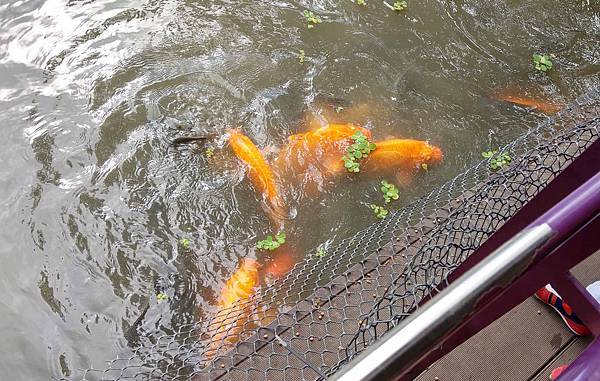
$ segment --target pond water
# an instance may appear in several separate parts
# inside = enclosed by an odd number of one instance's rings
[[[564,105],[597,82],[600,68],[600,4],[596,1],[410,1],[406,10],[397,14],[380,1],[366,0],[366,7],[350,1],[261,1],[3,0],[0,5],[0,159],[3,164],[0,189],[1,317],[0,371],[12,380],[39,380],[51,377],[73,377],[80,368],[99,367],[120,352],[124,332],[149,304],[148,318],[158,330],[213,314],[220,290],[243,257],[265,259],[255,248],[256,242],[275,231],[245,170],[226,143],[225,130],[238,127],[272,160],[289,135],[303,131],[298,115],[321,112],[319,99],[341,98],[355,105],[344,117],[371,130],[374,140],[396,137],[426,140],[444,150],[443,162],[417,174],[389,209],[397,209],[480,160],[481,152],[507,143],[546,117],[542,112],[500,100],[506,94]],[[378,178],[344,175],[315,195],[291,195],[287,199],[296,216],[284,224],[296,261],[377,221],[367,203],[381,203]],[[171,147],[170,142],[176,137],[200,134],[215,136],[203,145]],[[535,72],[531,55],[538,52],[553,54],[554,68],[547,73]],[[313,28],[308,28],[302,11],[311,10],[323,20]],[[163,291],[170,299],[159,304],[155,296]],[[205,153],[207,146],[215,150],[210,160]]]

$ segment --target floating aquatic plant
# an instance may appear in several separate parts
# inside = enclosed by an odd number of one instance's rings
[[[399,1],[395,1],[393,5],[393,10],[398,11],[396,12],[404,11],[407,7],[407,1],[401,0]]]
[[[169,299],[168,295],[162,292],[157,294],[157,299],[159,303],[165,301]]]
[[[533,61],[535,69],[539,71],[545,72],[551,69],[552,69],[553,65],[549,55],[545,54],[534,54],[533,57]]]
[[[382,184],[381,188],[380,188],[384,196],[385,202],[385,203],[389,203],[393,200],[397,200],[399,197],[399,193],[398,189],[395,185],[384,180],[381,184]]]
[[[312,11],[304,10],[303,14],[307,22],[307,26],[309,29],[313,28],[318,24],[322,22],[321,18],[313,13]]]
[[[305,59],[305,51],[303,50],[299,50],[299,52],[298,59],[300,64],[304,63]]]
[[[369,153],[376,149],[376,145],[370,142],[366,136],[360,131],[358,131],[350,138],[355,142],[347,148],[347,152],[342,158],[345,168],[350,172],[356,173],[360,171],[360,165],[358,161],[367,157]]]
[[[372,209],[374,213],[377,218],[384,219],[389,213],[389,211],[383,207],[374,204],[370,204],[370,208]]]
[[[497,150],[484,152],[482,154],[483,158],[489,159],[489,168],[492,170],[498,170],[511,163],[512,159],[507,153],[503,152],[499,154]]]
[[[179,242],[179,243],[184,250],[188,250],[190,247],[190,243],[189,239],[185,238],[181,238]]]
[[[362,6],[366,6],[366,1],[364,0],[356,0],[356,4]]]
[[[276,249],[282,245],[286,240],[286,236],[284,232],[280,232],[275,235],[275,237],[268,235],[265,239],[258,242],[256,246],[258,249],[271,251]]]
[[[206,158],[210,159],[214,154],[214,147],[209,147],[205,150],[204,154]]]

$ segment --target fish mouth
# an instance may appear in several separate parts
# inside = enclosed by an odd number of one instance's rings
[[[436,161],[434,162],[441,161],[443,158],[443,153],[441,149],[437,147],[432,147],[432,151],[431,156],[432,161]]]

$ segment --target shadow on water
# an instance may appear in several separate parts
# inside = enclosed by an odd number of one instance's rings
[[[303,131],[306,112],[328,115],[322,97],[334,97],[343,109],[349,101],[360,111],[346,117],[370,129],[375,140],[396,137],[427,140],[444,150],[443,164],[415,177],[392,208],[398,208],[479,160],[481,152],[510,141],[545,116],[534,110],[494,99],[494,94],[507,89],[529,96],[565,103],[597,82],[599,70],[597,40],[600,28],[599,9],[581,0],[560,5],[544,0],[523,3],[511,1],[410,2],[408,11],[398,14],[371,0],[364,8],[348,2],[117,1],[10,1],[0,4],[0,53],[1,195],[2,204],[0,246],[5,261],[0,272],[5,297],[0,302],[4,340],[0,370],[16,379],[42,379],[73,375],[80,369],[100,366],[136,340],[137,327],[167,332],[213,314],[220,289],[243,257],[261,258],[254,245],[273,230],[257,195],[223,137],[228,128],[240,128],[272,161],[289,135]],[[345,176],[316,197],[307,197],[298,190],[289,191],[298,215],[285,227],[296,261],[337,239],[347,237],[376,221],[367,204],[381,202],[377,179],[362,180]],[[534,72],[530,56],[537,51],[555,54],[555,69],[547,74]],[[171,147],[172,141],[190,135],[214,136],[203,144]],[[309,8],[324,19],[316,28],[308,29],[301,11]],[[159,292],[168,295],[168,301],[157,301]],[[305,52],[304,63],[299,62],[300,49]]]

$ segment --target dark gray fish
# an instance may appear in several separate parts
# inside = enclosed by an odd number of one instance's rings
[[[182,144],[194,143],[201,142],[208,139],[214,138],[216,136],[213,134],[207,134],[209,135],[197,136],[193,136],[179,137],[174,139],[170,144],[174,146]]]

